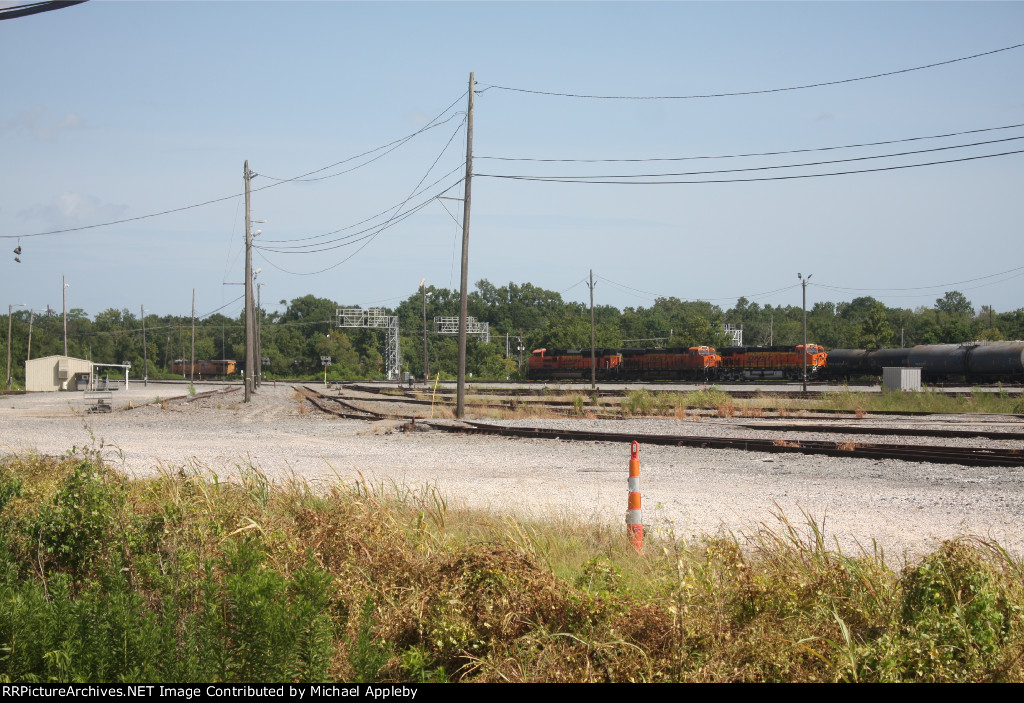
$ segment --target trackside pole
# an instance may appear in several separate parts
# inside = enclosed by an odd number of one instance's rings
[[[631,455],[629,463],[628,494],[628,503],[626,515],[627,535],[637,551],[641,551],[643,544],[643,532],[640,485],[640,468],[638,456],[639,442],[633,441],[631,445]]]

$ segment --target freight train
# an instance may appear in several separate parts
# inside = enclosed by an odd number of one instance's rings
[[[921,345],[904,349],[836,349],[828,352],[818,344],[790,346],[713,348],[705,346],[675,349],[596,349],[595,354],[596,378],[600,380],[691,380],[700,381],[802,378],[805,358],[808,378],[819,380],[849,380],[856,377],[881,375],[884,367],[914,367],[922,369],[922,380],[929,381],[962,379],[968,382],[1024,382],[1024,341],[957,344]],[[552,380],[590,377],[591,359],[590,350],[560,350],[536,349],[529,359],[528,379]]]
[[[237,369],[237,364],[236,360],[197,360],[190,364],[189,360],[175,360],[171,366],[171,373],[187,376],[194,374],[198,376],[225,376],[235,374]]]
[[[809,378],[825,367],[827,354],[822,346],[809,344],[804,355],[804,345],[761,347],[730,347],[719,350],[708,346],[662,349],[596,349],[594,355],[595,377],[601,380],[689,380],[796,378],[802,377],[805,356]],[[591,355],[589,350],[558,350],[536,349],[529,358],[528,379],[544,380],[588,378],[591,372]]]
[[[853,377],[881,375],[883,367],[921,368],[922,380],[933,381],[962,378],[968,382],[1001,382],[1024,383],[1024,341],[955,344],[923,345],[902,349],[835,349],[828,352],[827,377],[848,380]]]

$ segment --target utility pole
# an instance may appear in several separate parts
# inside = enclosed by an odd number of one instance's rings
[[[426,302],[427,294],[425,288],[425,278],[421,280],[420,285],[422,296],[422,313],[423,335],[424,365],[424,376],[428,381],[430,376],[429,367],[429,354],[427,338],[426,307]]]
[[[144,386],[148,388],[148,351],[146,345],[145,314],[144,305],[140,304],[140,317],[142,321],[143,342],[144,354]]]
[[[595,337],[594,295],[594,283],[592,270],[591,268],[589,281],[590,297],[591,336],[591,373],[592,391],[596,392],[596,360]]]
[[[250,185],[251,175],[247,159],[244,163],[245,207],[245,338],[245,359],[244,402],[250,402],[253,384],[253,363],[254,359],[253,348],[253,306],[252,283],[252,267],[251,254],[252,244],[250,198]]]
[[[67,284],[64,276],[62,274],[62,287],[63,309],[63,353],[65,357],[68,355],[67,344],[67,320],[66,297],[66,288],[70,286]]]
[[[261,287],[266,283],[256,283],[256,295],[257,299],[256,304],[256,343],[258,370],[254,378],[254,381],[257,387],[262,383],[262,340],[261,338],[263,313],[261,305]]]
[[[467,137],[466,170],[464,189],[463,235],[462,246],[459,335],[456,418],[463,419],[465,412],[466,343],[468,307],[468,257],[471,199],[473,120],[474,90],[475,80],[472,71],[469,78],[467,121]]]
[[[7,358],[6,381],[6,387],[8,391],[11,389],[11,353],[12,331],[12,311],[14,306],[23,307],[25,304],[9,304],[9,323],[7,339]]]
[[[806,289],[807,283],[813,274],[809,274],[805,279],[799,272],[798,277],[801,281],[803,292],[802,304],[803,316],[803,348],[802,352],[803,362],[803,392],[807,393],[807,326],[806,303]]]
[[[30,317],[28,338],[27,351],[26,361],[31,360],[31,344],[32,332],[34,313],[34,309],[30,309]]]
[[[191,349],[190,356],[191,360],[190,365],[190,382],[194,382],[195,362],[195,355],[194,351],[195,341],[195,288],[193,288],[192,297],[192,319],[191,342]]]

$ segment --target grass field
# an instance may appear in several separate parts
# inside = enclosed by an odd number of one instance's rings
[[[226,484],[210,472],[171,469],[155,480],[131,481],[105,466],[94,448],[56,457],[13,455],[0,459],[0,681],[348,681],[352,682],[509,681],[1024,681],[1024,564],[994,543],[965,536],[911,564],[891,564],[875,549],[846,555],[826,541],[812,516],[779,516],[748,541],[720,535],[685,541],[665,532],[648,535],[641,554],[628,545],[623,527],[564,521],[528,522],[496,514],[451,509],[436,489],[347,482],[314,492],[300,480],[273,486],[253,467],[240,467],[241,481]]]
[[[926,390],[921,392],[884,391],[879,393],[856,392],[845,389],[827,393],[818,398],[801,399],[785,397],[770,393],[760,393],[751,398],[733,398],[728,392],[712,387],[708,389],[686,393],[661,391],[655,392],[644,389],[630,391],[617,407],[623,415],[657,415],[685,417],[687,411],[695,409],[714,409],[721,417],[744,416],[755,416],[766,411],[788,414],[818,410],[840,410],[860,415],[875,411],[898,412],[975,413],[1024,414],[1024,397],[1001,391],[983,391],[976,389],[969,393],[954,395]]]

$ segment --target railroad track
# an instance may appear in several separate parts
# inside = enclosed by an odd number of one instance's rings
[[[175,396],[161,399],[159,403],[167,403],[176,402],[191,403],[200,400],[217,396],[227,395],[241,390],[241,386],[236,387],[217,389],[191,395],[187,395]],[[150,403],[145,403],[139,406],[131,405],[124,409],[130,410],[149,405],[156,404],[156,400]]]
[[[917,462],[997,467],[1024,467],[1024,450],[916,445],[898,445],[832,442],[812,440],[782,440],[718,437],[641,434],[519,427],[496,426],[483,423],[467,422],[462,426],[428,422],[432,428],[456,433],[483,434],[510,437],[580,441],[630,442],[636,441],[642,444],[700,448],[710,448],[777,453],[793,452],[851,458],[894,459]]]
[[[968,430],[952,430],[928,428],[900,428],[857,425],[765,424],[753,424],[737,423],[733,426],[764,432],[814,432],[838,434],[884,435],[953,438],[983,438],[997,440],[1015,441],[1024,440],[1024,433],[982,429]],[[384,396],[373,399],[374,403],[396,403],[420,405],[432,405],[431,401],[395,396]],[[851,419],[838,417],[813,417],[819,413],[852,415],[849,411],[814,410],[805,411],[811,415],[810,419],[837,422]],[[574,404],[568,401],[560,401],[545,403],[533,400],[532,404],[555,408],[573,408]],[[598,415],[596,419],[621,420],[634,420],[639,418],[616,415]],[[716,411],[712,409],[687,408],[688,411],[703,411],[713,416]],[[510,402],[503,403],[488,403],[489,408],[495,405],[512,408],[514,404]],[[780,417],[778,413],[764,410],[764,417]],[[401,417],[407,420],[407,416],[378,414],[382,417]],[[322,396],[339,403],[343,401],[331,396]],[[519,402],[515,405],[527,405],[527,403]],[[656,416],[652,419],[667,419]],[[316,392],[307,387],[308,392]],[[883,413],[867,413],[864,415],[877,414]],[[356,407],[349,404],[350,409]]]
[[[436,430],[464,434],[482,434],[518,438],[547,439],[574,441],[630,442],[637,441],[642,444],[781,453],[818,454],[844,458],[897,459],[905,461],[975,466],[1006,467],[1024,466],[1024,450],[1018,449],[868,443],[813,440],[769,439],[647,434],[504,426],[465,421],[455,424],[420,419],[421,423]],[[922,428],[902,429],[792,425],[777,426],[740,425],[746,429],[783,432],[804,431],[904,434],[911,436],[970,437],[996,435],[994,439],[1021,439],[1019,433],[978,432],[959,430],[930,430]],[[294,386],[296,390],[320,410],[339,417],[365,420],[402,419],[415,421],[413,417],[369,411],[339,398],[325,395],[311,388]]]
[[[808,425],[802,424],[780,425],[775,424],[771,425],[740,424],[735,426],[758,431],[815,432],[839,434],[886,435],[952,438],[983,438],[997,440],[1019,441],[1024,439],[1024,433],[995,431],[981,429],[973,430],[952,430],[921,428],[894,428],[847,425]]]
[[[296,391],[321,411],[341,418],[363,420],[402,419],[411,419],[403,416],[380,413],[360,408],[338,397],[327,395],[307,386],[292,386]]]
[[[504,398],[489,395],[486,399],[471,395],[467,399],[467,407],[499,407],[511,410],[523,407],[536,407],[565,410],[578,408],[574,400],[514,397]],[[439,393],[434,401],[413,397],[421,392],[403,390],[396,393],[396,389],[355,384],[345,384],[344,388],[379,396],[373,402],[417,405],[454,404],[455,396],[449,393]],[[743,408],[736,411],[737,416],[743,412],[759,412],[761,417],[788,417],[800,412],[822,420],[843,419],[857,412],[852,410],[821,408],[795,408],[787,409],[765,408]],[[951,414],[938,411],[916,411],[873,410],[864,412],[862,416],[921,417]],[[602,391],[600,397],[605,398],[625,398],[626,391]],[[715,414],[715,409],[689,405],[687,412]],[[757,397],[753,392],[730,391],[729,395],[735,398]],[[596,415],[600,419],[636,419],[632,417],[604,413]],[[584,409],[599,413],[602,407],[585,404]],[[985,417],[984,413],[976,413],[980,417]]]

